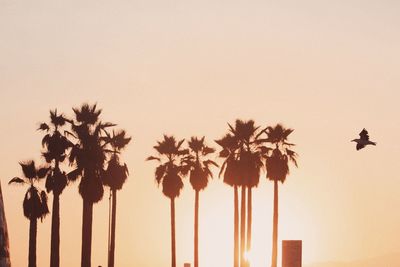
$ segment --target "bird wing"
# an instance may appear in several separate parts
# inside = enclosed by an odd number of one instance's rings
[[[359,137],[360,135],[360,139],[365,140],[367,140],[368,142],[369,138],[368,132],[365,128],[360,132]]]
[[[365,147],[365,145],[363,144],[357,143],[356,147],[357,151]]]

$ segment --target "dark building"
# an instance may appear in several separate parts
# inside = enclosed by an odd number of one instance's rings
[[[283,240],[282,243],[282,267],[301,267],[302,265],[302,241],[300,240]]]

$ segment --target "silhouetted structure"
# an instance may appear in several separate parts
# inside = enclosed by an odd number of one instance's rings
[[[199,209],[199,202],[200,191],[205,189],[207,187],[209,178],[212,178],[212,173],[210,169],[211,165],[218,167],[218,164],[211,160],[205,157],[215,152],[215,149],[207,146],[205,143],[205,137],[199,138],[195,137],[191,137],[191,139],[188,143],[189,149],[189,153],[184,159],[185,165],[188,167],[190,179],[190,183],[195,191],[195,205],[194,228],[194,267],[199,267],[198,237],[198,233]]]
[[[49,172],[47,176],[45,185],[48,193],[52,192],[53,196],[51,232],[50,261],[50,267],[60,267],[60,196],[68,183],[68,178],[65,172],[60,169],[60,164],[65,160],[68,150],[73,145],[67,138],[63,127],[68,120],[63,114],[57,114],[57,109],[50,112],[50,123],[41,123],[38,130],[44,131],[46,133],[42,140],[42,145],[45,149],[42,154],[46,161],[50,166]]]
[[[2,195],[1,184],[0,185],[0,267],[9,267],[11,266],[9,250],[9,241],[8,234],[7,225],[4,208],[4,204]]]
[[[182,180],[182,176],[184,171],[184,167],[182,164],[182,157],[188,154],[188,149],[182,149],[181,147],[185,139],[178,141],[172,136],[164,135],[164,139],[162,141],[158,141],[156,146],[153,147],[158,153],[158,157],[151,156],[146,159],[149,160],[157,160],[160,164],[156,169],[155,174],[155,178],[158,185],[162,184],[162,191],[164,195],[170,199],[171,219],[171,267],[176,267],[176,256],[175,233],[175,200],[179,195],[184,185]]]
[[[290,149],[294,144],[288,142],[288,137],[294,130],[289,128],[284,128],[280,123],[275,126],[273,127],[267,127],[266,132],[268,137],[266,141],[270,143],[275,147],[266,159],[267,179],[271,180],[274,184],[274,193],[273,216],[273,228],[272,251],[272,258],[271,267],[277,267],[278,243],[278,182],[284,183],[284,182],[289,174],[289,162],[292,162],[297,168],[297,153]]]
[[[111,197],[111,201],[112,203],[110,209],[111,215],[110,213],[111,221],[109,227],[109,232],[108,263],[108,267],[114,267],[115,257],[115,242],[116,220],[117,190],[121,190],[129,174],[129,172],[126,164],[120,163],[119,155],[122,149],[123,149],[127,146],[131,139],[129,136],[128,138],[123,130],[116,133],[115,134],[114,130],[112,135],[106,132],[105,142],[111,145],[112,155],[108,162],[108,166],[103,175],[103,184],[110,187]]]
[[[222,147],[222,149],[219,153],[219,157],[224,158],[224,162],[221,167],[219,174],[220,177],[223,173],[223,179],[224,183],[234,188],[234,252],[233,267],[239,267],[239,221],[238,192],[238,188],[240,184],[239,180],[239,176],[237,171],[237,160],[236,158],[237,142],[234,136],[230,133],[225,135],[225,136],[218,140],[215,140],[216,143]]]
[[[302,241],[300,240],[283,240],[282,243],[282,267],[301,267],[302,265]]]
[[[37,267],[36,261],[37,221],[39,218],[42,221],[49,212],[47,204],[47,195],[45,191],[41,190],[37,187],[35,185],[39,180],[45,178],[48,172],[49,172],[49,168],[45,167],[37,168],[34,161],[31,160],[24,163],[22,162],[20,163],[22,170],[23,174],[23,178],[17,177],[12,178],[9,182],[9,184],[23,184],[29,186],[28,190],[26,191],[25,196],[23,202],[23,212],[25,217],[30,220],[29,233],[29,246],[28,267]]]
[[[92,236],[93,214],[93,205],[102,199],[104,192],[102,177],[101,177],[106,160],[106,156],[110,151],[105,147],[104,136],[104,132],[116,124],[100,122],[101,109],[97,109],[97,104],[92,105],[84,104],[79,108],[73,108],[75,115],[75,120],[71,122],[72,135],[76,137],[77,142],[72,148],[69,157],[70,163],[74,165],[74,169],[68,175],[69,180],[75,181],[80,177],[79,192],[83,201],[82,226],[81,261],[81,267],[91,267]]]

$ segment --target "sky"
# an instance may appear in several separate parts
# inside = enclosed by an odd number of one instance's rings
[[[116,266],[167,266],[170,261],[170,231],[169,202],[154,181],[155,163],[145,162],[147,156],[154,154],[153,147],[163,134],[172,134],[181,139],[205,135],[208,144],[217,147],[213,140],[223,136],[235,119],[254,119],[259,126],[273,125],[279,122],[295,130],[290,137],[299,155],[299,169],[293,168],[286,182],[280,187],[279,240],[303,239],[303,262],[307,264],[326,261],[349,261],[399,252],[398,243],[400,180],[397,170],[399,120],[400,74],[400,2],[391,0],[377,1],[286,0],[282,1],[157,1],[98,1],[0,0],[0,119],[2,126],[0,133],[0,177],[10,238],[11,259],[14,266],[27,265],[29,222],[23,217],[22,204],[25,188],[6,185],[10,179],[21,174],[19,161],[33,159],[40,161],[42,133],[36,131],[39,123],[48,120],[49,110],[56,108],[68,115],[83,102],[96,103],[103,109],[102,120],[115,122],[134,138],[122,156],[132,173],[118,197]],[[200,196],[200,262],[205,267],[230,266],[232,261],[233,217],[233,190],[221,182],[215,169],[215,178]],[[266,180],[263,172],[259,187],[253,192],[253,267],[266,266],[271,259],[273,185]],[[61,266],[78,266],[80,261],[82,201],[74,182],[61,195]],[[176,202],[177,264],[193,261],[193,221],[194,193],[186,178],[184,189]],[[94,206],[93,245],[92,264],[105,266],[107,259],[108,191],[102,202]],[[47,266],[49,262],[51,216],[38,225],[38,266]],[[357,151],[351,142],[365,126],[376,146]]]

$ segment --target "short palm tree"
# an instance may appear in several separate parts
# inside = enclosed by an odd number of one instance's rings
[[[239,173],[239,166],[237,157],[236,152],[239,146],[238,141],[232,134],[228,133],[220,139],[214,141],[219,145],[220,145],[222,150],[219,153],[219,157],[223,158],[224,161],[220,169],[219,176],[223,175],[223,179],[224,183],[234,188],[234,240],[233,267],[239,267],[239,218],[238,195],[238,188],[241,183]]]
[[[288,137],[294,130],[289,128],[284,128],[280,123],[275,126],[266,128],[267,137],[266,141],[272,144],[273,147],[266,159],[267,178],[274,183],[274,200],[273,223],[273,231],[272,254],[272,260],[271,267],[277,267],[278,239],[278,182],[284,183],[284,182],[289,174],[289,161],[293,163],[297,168],[297,153],[290,149],[294,144],[288,142]]]
[[[157,145],[153,147],[157,151],[158,155],[148,157],[147,160],[157,160],[160,164],[155,171],[155,178],[158,185],[162,184],[162,191],[164,195],[170,199],[171,219],[171,267],[176,267],[176,255],[175,232],[175,199],[179,196],[183,186],[182,177],[185,172],[185,168],[182,163],[182,157],[188,153],[187,149],[181,149],[184,140],[177,141],[173,136],[164,135],[163,140],[157,142]]]
[[[24,177],[23,178],[15,177],[9,181],[9,184],[25,184],[29,186],[24,198],[23,203],[23,211],[26,218],[30,220],[29,237],[29,248],[28,267],[36,267],[36,249],[37,227],[37,220],[39,219],[43,220],[43,219],[49,212],[47,204],[47,196],[45,191],[41,191],[35,186],[35,182],[43,178],[48,174],[49,168],[45,167],[40,168],[36,168],[35,164],[36,163],[32,160],[25,163],[20,163]]]
[[[67,151],[72,145],[72,144],[61,131],[67,120],[62,114],[58,115],[56,110],[50,112],[50,124],[42,123],[38,129],[48,133],[42,138],[42,144],[45,149],[43,155],[47,163],[51,164],[46,180],[46,190],[53,193],[52,217],[51,236],[50,259],[50,267],[59,267],[60,263],[60,196],[67,184],[67,176],[65,172],[60,170],[60,164],[65,160]]]
[[[129,174],[129,172],[126,164],[120,163],[120,159],[119,155],[122,149],[126,147],[131,140],[131,138],[126,136],[125,131],[120,131],[115,134],[114,130],[112,135],[106,133],[106,137],[104,137],[105,143],[110,145],[112,153],[110,159],[109,159],[107,168],[104,173],[103,178],[103,184],[110,187],[112,204],[111,209],[111,228],[109,250],[108,263],[108,267],[114,267],[115,243],[116,215],[117,194],[117,190],[121,190]]]
[[[69,157],[70,163],[74,165],[75,169],[68,174],[68,179],[74,181],[80,177],[79,192],[83,200],[82,237],[81,267],[91,267],[92,224],[93,204],[98,202],[102,199],[104,192],[102,176],[107,155],[110,151],[106,149],[102,138],[107,127],[115,126],[115,124],[107,123],[103,123],[98,120],[102,110],[98,109],[96,104],[92,106],[84,104],[79,108],[74,108],[75,117],[75,121],[71,122],[72,131],[71,135],[77,139],[77,143],[73,146]]]
[[[205,143],[205,137],[199,138],[195,137],[191,137],[191,141],[188,141],[189,150],[189,154],[184,158],[183,162],[188,168],[190,180],[191,185],[195,192],[195,204],[194,227],[194,267],[199,267],[198,238],[198,229],[199,207],[199,197],[200,191],[205,189],[207,187],[209,178],[212,178],[212,174],[210,168],[213,165],[218,168],[218,164],[211,160],[206,157],[215,152],[215,149],[207,146]]]

